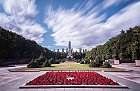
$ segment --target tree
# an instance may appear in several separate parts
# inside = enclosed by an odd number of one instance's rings
[[[113,67],[109,64],[111,63],[106,62],[105,61],[101,67],[104,68],[110,68]]]
[[[90,59],[87,57],[84,58],[85,64],[90,64]]]
[[[138,51],[138,45],[137,47],[138,43],[136,40],[131,46],[132,50],[132,59],[134,60],[138,58],[137,56],[138,54],[137,55]]]
[[[39,66],[37,62],[33,60],[26,66],[29,68],[39,68]]]
[[[39,57],[41,53],[46,59],[47,57],[47,59],[55,57],[55,53],[52,51],[50,51],[50,50],[39,45],[34,41],[29,39],[27,39],[22,36],[8,30],[6,30],[0,27],[0,59],[17,59],[22,58],[35,59]]]
[[[48,60],[46,59],[42,66],[43,67],[51,67],[51,60]]]
[[[86,57],[92,57],[94,61],[95,58],[96,60],[96,56],[100,57],[102,60],[111,58],[118,59],[122,59],[120,60],[127,59],[131,59],[135,60],[136,59],[140,59],[140,26],[135,26],[137,27],[131,28],[128,30],[126,30],[126,33],[123,29],[116,37],[113,37],[106,42],[106,43],[102,45],[98,45],[94,48],[93,48],[88,52],[86,53]]]
[[[120,59],[121,60],[125,58],[125,54],[123,53],[121,53],[118,55]]]

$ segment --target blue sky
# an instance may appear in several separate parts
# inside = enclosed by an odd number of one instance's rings
[[[70,42],[71,40],[73,49],[76,50],[80,48],[84,48],[89,50],[94,47],[98,45],[103,44],[110,39],[110,38],[115,36],[120,33],[121,29],[126,30],[137,25],[140,25],[140,11],[139,13],[140,5],[140,0],[0,0],[0,26],[4,28],[17,33],[29,39],[34,40],[39,44],[52,50],[55,49],[60,49],[65,48],[66,50],[68,43],[69,40]]]

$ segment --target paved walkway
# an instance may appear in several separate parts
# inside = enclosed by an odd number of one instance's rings
[[[113,65],[113,67],[119,68],[123,68],[129,70],[134,70],[130,72],[107,72],[110,74],[115,75],[122,78],[135,82],[140,84],[140,67],[136,67],[135,64],[136,63],[124,63],[117,65]]]
[[[0,68],[0,91],[140,91],[140,83],[137,83],[124,78],[117,75],[115,75],[119,73],[114,72],[116,73],[110,72],[103,72],[99,71],[97,72],[105,76],[121,83],[129,87],[128,89],[124,88],[120,89],[115,88],[111,89],[113,88],[46,88],[30,89],[19,89],[19,86],[21,86],[25,84],[27,82],[42,74],[43,74],[47,71],[35,72],[9,72],[6,70],[13,67],[2,67],[4,68]],[[17,65],[19,66],[15,66],[17,67],[26,66],[24,65]],[[130,77],[131,77],[133,73],[134,74],[135,73],[130,72]],[[140,70],[137,70],[139,75]],[[121,65],[117,65],[118,68]],[[124,74],[126,73],[121,73]]]

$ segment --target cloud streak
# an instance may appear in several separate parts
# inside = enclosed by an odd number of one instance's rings
[[[41,43],[44,39],[42,37],[43,35],[46,31],[44,27],[43,27],[39,24],[34,21],[34,19],[38,12],[36,9],[36,5],[34,0],[4,0],[0,2],[2,3],[5,13],[0,13],[0,26],[1,26],[6,29],[10,30],[22,35],[27,38],[33,40],[34,40],[38,43]]]
[[[46,12],[46,17],[44,22],[48,25],[48,28],[51,28],[53,32],[54,33],[50,36],[54,37],[54,39],[56,43],[55,45],[60,46],[67,46],[69,40],[72,41],[72,46],[75,48],[87,48],[89,49],[94,47],[97,45],[105,43],[108,39],[120,33],[121,29],[127,30],[129,27],[133,27],[137,25],[140,25],[140,20],[139,22],[140,15],[139,10],[140,6],[140,2],[136,2],[131,4],[124,8],[114,15],[113,15],[110,17],[105,21],[103,21],[107,18],[106,13],[100,14],[99,13],[104,10],[111,6],[116,5],[116,7],[119,3],[123,3],[119,1],[121,0],[114,0],[111,2],[107,2],[107,0],[104,0],[104,1],[93,7],[92,5],[87,6],[88,3],[94,3],[95,2],[89,1],[85,4],[84,8],[81,8],[79,4],[79,9],[76,9],[77,6],[74,7],[70,9],[65,9],[61,7],[59,9],[55,10],[50,6]],[[97,6],[102,6],[102,8],[100,7]]]

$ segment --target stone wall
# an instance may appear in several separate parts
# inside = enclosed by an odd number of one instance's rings
[[[2,59],[0,59],[0,66],[3,66],[4,62],[4,60]]]
[[[125,63],[135,63],[135,61],[133,60],[114,60],[114,64],[118,64]]]
[[[120,60],[114,60],[114,64],[120,64]]]
[[[135,60],[136,66],[140,66],[140,60]]]
[[[108,61],[110,64],[114,64],[114,59],[108,59]],[[106,61],[106,60],[105,59],[105,61]]]
[[[23,64],[31,62],[30,61],[30,59],[24,58],[22,59],[0,59],[0,66],[2,66],[12,64]]]

